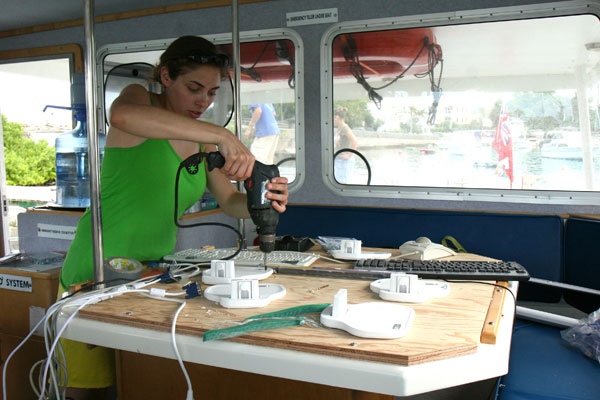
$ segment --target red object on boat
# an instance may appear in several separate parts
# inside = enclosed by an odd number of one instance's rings
[[[241,75],[241,80],[247,82],[251,81],[260,82],[283,81],[287,82],[294,73],[294,67],[295,51],[293,43],[289,40],[278,40],[240,43],[240,64],[242,68]],[[221,45],[219,48],[220,52],[227,54],[232,58],[232,45]],[[233,70],[230,68],[230,74],[233,75]]]
[[[353,54],[357,55],[365,77],[386,76],[397,76],[410,67],[406,73],[410,75],[426,73],[436,65],[429,66],[428,52],[424,45],[432,45],[438,59],[442,59],[442,48],[437,44],[435,36],[430,28],[413,28],[408,29],[354,33],[350,34],[342,34],[336,37],[333,42],[333,73],[335,78],[351,76],[350,68],[353,61]]]

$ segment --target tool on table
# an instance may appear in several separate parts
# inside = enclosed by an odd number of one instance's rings
[[[311,304],[293,307],[269,313],[262,314],[250,317],[245,319],[242,324],[220,329],[212,330],[208,331],[203,334],[203,341],[208,341],[216,339],[223,339],[241,335],[255,331],[302,325],[306,323],[308,319],[303,315],[316,312],[320,313],[330,305],[328,302],[327,304]]]
[[[271,206],[271,200],[266,197],[267,190],[266,185],[272,178],[280,176],[277,166],[273,165],[266,165],[257,161],[256,160],[251,176],[245,180],[244,185],[247,195],[247,205],[252,220],[256,226],[259,237],[259,245],[260,249],[264,254],[264,264],[266,269],[268,254],[272,252],[275,248],[275,233],[279,218],[279,213]],[[202,157],[205,157],[209,171],[215,168],[220,168],[224,166],[225,162],[225,158],[218,152],[204,153],[200,152],[190,157],[184,161],[196,166],[201,162]]]

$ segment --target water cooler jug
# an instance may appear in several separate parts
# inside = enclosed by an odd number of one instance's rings
[[[55,141],[56,163],[56,205],[60,207],[84,208],[90,206],[90,190],[87,133],[86,104],[75,104],[71,107],[46,106],[56,108],[73,110],[76,121],[75,129],[58,136]],[[98,140],[101,162],[104,151],[106,136],[100,134]]]

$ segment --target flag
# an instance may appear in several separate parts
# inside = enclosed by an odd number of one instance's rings
[[[503,171],[509,179],[511,188],[514,179],[513,170],[513,157],[512,138],[509,121],[509,114],[507,109],[503,106],[501,111],[492,146],[494,150],[498,153],[498,166],[497,170]]]

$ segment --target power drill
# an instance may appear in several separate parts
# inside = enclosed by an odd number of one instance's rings
[[[252,220],[256,226],[259,237],[259,245],[260,249],[265,255],[265,267],[266,265],[266,255],[275,249],[275,233],[279,218],[279,213],[271,206],[271,200],[266,197],[267,190],[266,185],[272,178],[280,176],[279,171],[276,165],[268,165],[255,161],[254,167],[251,176],[244,181],[244,186],[247,193],[247,206]],[[209,153],[198,153],[205,157],[209,171],[215,168],[221,168],[225,163],[224,157],[218,152],[213,152]]]

